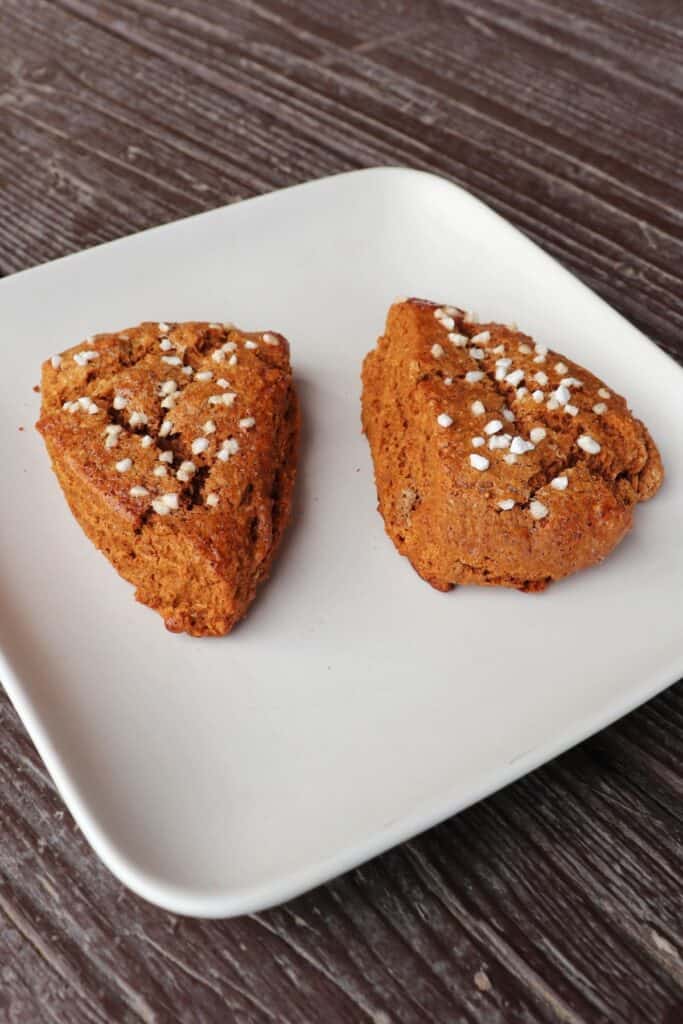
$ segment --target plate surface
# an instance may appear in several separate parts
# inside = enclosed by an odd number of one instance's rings
[[[667,356],[537,247],[478,201],[445,180],[417,172],[385,167],[322,180],[203,214],[15,275],[0,282],[2,516],[0,522],[0,676],[69,807],[100,857],[134,891],[175,913],[226,916],[265,907],[328,879],[505,785],[640,704],[683,674],[681,599],[683,576],[683,373]],[[359,426],[360,362],[382,328],[387,305],[400,293],[437,298],[519,326],[589,367],[626,395],[661,447],[668,479],[656,500],[637,509],[635,530],[606,563],[536,595],[468,587],[443,595],[430,589],[395,552],[378,517],[370,460]],[[305,419],[296,515],[272,576],[243,624],[228,639],[203,641],[170,634],[86,540],[67,508],[35,430],[39,397],[32,392],[42,359],[94,332],[123,328],[142,320],[233,320],[247,330],[277,329],[289,336]]]

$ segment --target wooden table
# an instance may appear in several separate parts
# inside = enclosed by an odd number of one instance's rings
[[[465,185],[549,250],[668,351],[683,357],[683,187],[683,6],[679,0],[294,0],[97,0],[3,0],[0,25],[0,272],[9,273],[142,228],[307,179],[373,164],[404,164],[435,171]],[[205,922],[173,917],[129,894],[96,859],[73,824],[6,697],[0,698],[0,1021],[14,1024],[102,1022],[370,1022],[669,1022],[683,1022],[682,769],[683,690],[679,685],[608,730],[512,787],[362,868],[279,909],[233,921]]]

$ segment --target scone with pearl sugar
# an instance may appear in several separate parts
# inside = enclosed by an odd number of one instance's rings
[[[508,586],[532,592],[605,558],[631,528],[634,505],[655,495],[664,473],[659,454],[645,426],[630,413],[626,401],[592,373],[510,325],[478,322],[476,314],[418,299],[400,300],[389,309],[385,332],[363,365],[362,423],[371,448],[380,509],[389,537],[422,577],[440,591],[465,583]]]
[[[228,634],[253,601],[258,584],[266,578],[289,516],[296,466],[299,419],[286,339],[277,333],[245,333],[226,323],[149,323],[112,334],[100,334],[46,361],[42,369],[42,407],[37,429],[42,433],[58,479],[72,512],[89,538],[136,589],[136,599],[161,613],[169,630],[200,636]]]

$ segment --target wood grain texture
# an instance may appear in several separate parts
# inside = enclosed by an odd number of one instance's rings
[[[230,2],[141,0],[3,0],[0,39],[0,272],[9,273],[139,229],[300,181],[358,167],[394,162],[436,171],[466,186],[540,243],[671,353],[683,358],[683,61],[683,7],[678,0],[347,0],[234,0]],[[620,723],[501,793],[345,877],[273,911],[228,922],[191,921],[161,912],[125,891],[97,861],[67,814],[7,698],[0,699],[0,1023],[42,1022],[304,1022],[389,1024],[438,1021],[501,1024],[683,1021],[683,768],[683,690],[679,684]]]

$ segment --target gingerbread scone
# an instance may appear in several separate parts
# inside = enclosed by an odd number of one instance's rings
[[[631,414],[625,400],[589,371],[509,325],[478,322],[476,317],[458,308],[417,299],[399,301],[389,309],[385,333],[363,364],[362,424],[371,448],[380,509],[389,536],[423,578],[440,591],[465,583],[508,586],[531,592],[604,559],[632,527],[634,505],[655,495],[664,477],[660,456],[645,426]]]
[[[286,339],[276,333],[244,333],[228,324],[192,323],[148,323],[112,334],[101,334],[50,359],[42,366],[42,414],[38,423],[63,492],[80,526],[124,578],[135,585],[137,599],[162,614],[168,629],[199,636],[229,633],[253,601],[258,584],[266,578],[289,516],[296,466],[299,419]]]

